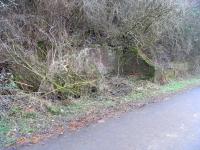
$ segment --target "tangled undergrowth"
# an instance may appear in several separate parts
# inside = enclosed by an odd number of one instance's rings
[[[199,63],[198,51],[199,47],[198,43],[199,9],[199,2],[197,1],[191,3],[187,1],[171,0],[148,0],[144,2],[139,0],[108,0],[92,0],[60,0],[56,1],[42,0],[33,0],[29,1],[23,0],[9,0],[0,2],[1,11],[0,32],[0,61],[9,62],[15,80],[20,88],[26,91],[34,91],[55,94],[64,99],[69,96],[73,95],[77,97],[91,91],[90,88],[96,87],[98,90],[99,80],[108,73],[116,75],[124,75],[127,71],[137,73],[147,74],[156,80],[164,83],[168,80],[168,72],[175,72],[171,76],[175,78],[183,74],[198,72]],[[112,60],[112,69],[108,69],[107,60]],[[88,51],[88,47],[93,49]]]

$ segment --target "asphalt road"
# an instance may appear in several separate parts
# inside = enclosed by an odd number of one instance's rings
[[[94,124],[87,128],[82,129],[75,133],[68,133],[58,138],[52,139],[44,143],[20,148],[20,150],[200,150],[200,88],[196,88],[187,92],[172,97],[167,101],[155,104],[152,104],[140,109],[124,114],[119,118],[115,118],[105,121],[104,123]]]

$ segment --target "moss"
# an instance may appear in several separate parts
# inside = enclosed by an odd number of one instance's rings
[[[38,115],[34,112],[24,112],[22,116],[23,118],[30,119],[35,119],[37,116]]]
[[[13,70],[12,74],[13,72],[14,79],[13,79],[17,86],[18,87],[23,90],[26,91],[30,91],[37,92],[40,86],[41,82],[42,79],[38,76],[32,72],[21,66],[17,66],[17,64],[13,69]]]
[[[138,57],[139,56],[141,63],[140,63],[141,65],[140,70],[143,74],[144,76],[141,78],[140,79],[144,80],[148,80],[153,78],[155,74],[155,67],[150,59],[145,56],[145,57],[141,55],[141,53],[139,49],[135,47],[134,46],[131,50],[133,54],[134,55]]]
[[[52,114],[53,115],[60,115],[62,113],[60,108],[56,106],[47,106],[47,108],[48,112]]]
[[[135,47],[134,46],[131,50],[134,55],[137,56],[138,54],[138,49]]]
[[[90,81],[86,75],[80,75],[76,73],[72,70],[69,67],[68,70],[64,70],[58,73],[54,74],[54,78],[53,81],[57,84],[54,84],[54,88],[57,93],[62,99],[66,99],[69,96],[73,96],[77,98],[78,98],[82,95],[90,93],[89,92],[89,88],[92,82]]]
[[[47,46],[45,42],[46,41],[39,41],[37,42],[37,46],[38,50],[37,48],[37,54],[39,61],[46,61],[47,55]]]

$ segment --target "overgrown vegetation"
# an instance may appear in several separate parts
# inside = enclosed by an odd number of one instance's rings
[[[200,0],[194,0],[85,0],[0,0],[0,95],[2,95],[0,102],[0,146],[11,143],[16,141],[16,132],[20,137],[26,134],[31,134],[39,129],[44,130],[47,124],[56,125],[55,120],[59,120],[59,115],[64,121],[63,117],[79,116],[93,110],[97,111],[106,108],[119,106],[121,104],[131,102],[142,102],[150,96],[177,91],[189,85],[193,85],[199,83],[199,79],[195,79],[188,81],[181,81],[175,82],[174,80],[188,76],[198,74],[200,70],[200,46],[199,42],[200,34],[199,28],[200,24]],[[44,124],[38,123],[45,118]]]
[[[141,74],[149,75],[157,81],[163,83],[168,81],[168,74],[167,70],[175,73],[170,75],[175,77],[181,74],[193,73],[198,71],[198,45],[199,1],[168,1],[160,0],[146,1],[124,0],[120,1],[110,0],[96,0],[92,1],[86,0],[70,0],[48,1],[33,0],[29,1],[19,0],[14,1],[2,1],[1,17],[1,50],[5,57],[15,64],[11,69],[19,86],[23,89],[44,92],[50,92],[54,91],[64,93],[68,95],[80,95],[82,91],[80,87],[86,88],[98,83],[89,81],[98,79],[105,75],[106,69],[102,61],[106,61],[102,57],[108,57],[112,55],[116,58],[112,63],[113,67],[111,72],[121,75],[131,71],[137,74],[138,68],[148,68],[140,71]],[[100,49],[100,53],[96,50],[88,51],[84,48],[89,48]],[[128,70],[130,63],[130,58],[133,63],[133,69]],[[108,53],[101,55],[102,49],[106,49]],[[95,57],[100,57],[102,58],[97,62]],[[42,91],[50,86],[47,91]],[[181,64],[177,67],[177,63]],[[186,59],[186,62],[181,61]],[[62,77],[67,75],[68,77]],[[73,80],[70,76],[73,76]]]

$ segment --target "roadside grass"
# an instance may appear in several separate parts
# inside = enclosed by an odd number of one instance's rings
[[[126,96],[122,99],[122,103],[127,102],[144,103],[142,102],[147,103],[155,100],[153,100],[153,99],[159,96],[167,95],[168,94],[172,94],[183,90],[188,88],[193,87],[200,85],[200,77],[194,77],[196,78],[189,79],[185,79],[173,80],[169,82],[170,83],[164,85],[160,85],[152,84],[151,82],[147,82],[145,85],[145,87],[139,87],[142,88],[138,91],[134,91],[128,95]],[[149,87],[151,88],[146,88]]]
[[[96,114],[100,113],[105,110],[111,108],[116,108],[123,104],[136,103],[134,104],[141,103],[148,103],[154,101],[151,99],[161,96],[178,92],[188,88],[200,85],[200,77],[196,77],[191,79],[185,79],[173,81],[165,85],[158,85],[153,83],[149,81],[140,81],[130,80],[135,87],[132,92],[125,96],[119,97],[107,97],[105,96],[93,98],[91,97],[86,97],[82,99],[74,101],[73,103],[66,106],[59,104],[52,104],[46,106],[46,112],[41,112],[36,110],[34,111],[28,112],[14,105],[6,116],[0,117],[0,148],[3,147],[14,144],[16,144],[18,139],[22,137],[28,138],[38,133],[38,134],[46,132],[56,124],[65,124],[67,121],[80,118],[81,117],[91,113]]]
[[[183,79],[179,81],[173,81],[166,85],[160,87],[162,88],[160,88],[161,92],[167,93],[170,92],[176,92],[183,89],[188,87],[189,86],[196,86],[200,84],[200,78],[198,77],[196,78],[185,80],[183,80]]]
[[[13,107],[7,115],[0,118],[0,149],[4,147],[5,147],[16,144],[21,137],[30,138],[33,134],[46,131],[46,129],[50,128],[51,124],[52,124],[51,119],[54,118],[50,115],[46,114],[42,114],[39,112],[26,112],[16,107]]]
[[[15,139],[8,135],[8,134],[12,129],[11,125],[9,121],[5,119],[6,120],[1,120],[0,123],[0,148],[9,144],[13,144],[14,143],[16,139]]]

